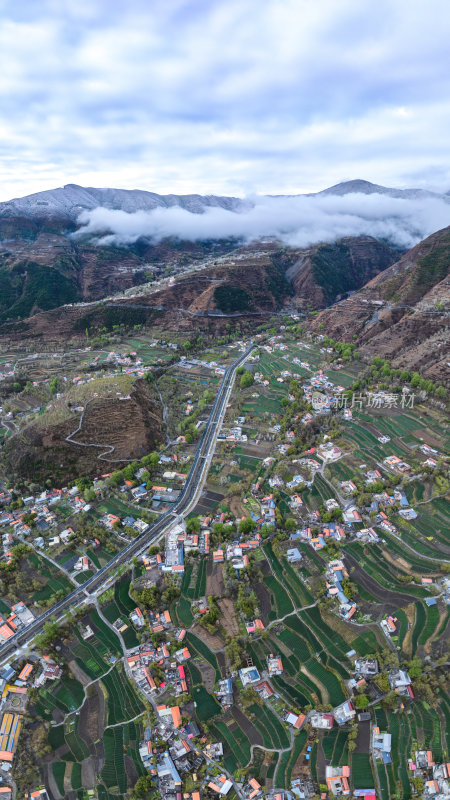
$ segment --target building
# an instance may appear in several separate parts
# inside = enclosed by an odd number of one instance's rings
[[[283,674],[283,666],[281,657],[278,655],[274,656],[272,653],[267,658],[268,671],[270,677]]]
[[[0,727],[0,762],[12,762],[16,750],[22,722],[22,716],[7,712],[3,715]]]
[[[376,758],[381,758],[385,764],[392,763],[391,756],[391,734],[381,732],[378,726],[374,726],[372,730],[372,749]]]
[[[309,721],[312,727],[320,729],[328,730],[333,728],[334,722],[334,717],[332,713],[312,712]]]
[[[366,680],[378,674],[379,670],[378,661],[375,659],[366,659],[358,658],[355,660],[354,669],[355,674],[366,679]]]
[[[241,680],[244,687],[250,685],[260,682],[261,678],[259,672],[255,666],[250,666],[239,670],[239,676]]]
[[[355,717],[356,713],[355,709],[351,700],[348,700],[333,709],[333,714],[336,721],[339,725],[345,724],[351,720]]]
[[[225,795],[229,792],[233,785],[231,781],[223,774],[222,774],[209,783],[207,787],[219,795]]]
[[[331,793],[335,796],[350,796],[350,786],[349,784],[350,770],[348,766],[338,767],[326,766],[326,770],[325,775],[328,788]]]

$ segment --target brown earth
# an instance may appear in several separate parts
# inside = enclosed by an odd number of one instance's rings
[[[253,588],[257,597],[260,611],[260,617],[265,626],[268,622],[268,616],[272,608],[271,603],[271,596],[267,588],[261,583],[257,583]]]
[[[328,335],[340,341],[355,341],[359,352],[364,358],[371,359],[376,355],[390,360],[395,368],[413,369],[432,379],[446,379],[450,338],[448,323],[448,314],[450,302],[449,268],[450,264],[450,227],[435,233],[410,250],[396,263],[376,276],[359,291],[343,302],[325,310],[315,317],[311,327],[315,331],[322,330]]]
[[[286,274],[293,284],[296,306],[301,309],[317,309],[328,305],[349,291],[360,288],[372,278],[398,260],[399,253],[386,244],[371,237],[363,236],[359,237],[346,237],[334,243],[317,245],[299,252],[297,261],[288,268]]]
[[[158,400],[145,380],[137,380],[128,400],[95,398],[87,405],[80,431],[73,436],[73,441],[66,441],[66,437],[72,434],[77,426],[73,419],[47,427],[31,425],[9,440],[4,450],[4,463],[11,472],[41,483],[50,477],[56,486],[66,485],[75,478],[86,475],[92,476],[119,468],[124,462],[140,458],[152,450],[162,437],[162,416]],[[108,453],[109,446],[113,446],[115,451]],[[97,446],[82,446],[88,444]],[[102,459],[97,458],[103,454]]]
[[[233,601],[229,598],[222,598],[218,603],[221,612],[220,623],[224,628],[228,636],[232,637],[237,635],[239,631],[239,624],[236,615]]]
[[[206,596],[222,597],[224,592],[223,565],[219,564],[216,564],[209,560],[207,564],[206,587]]]
[[[200,671],[202,678],[202,682],[205,687],[207,691],[212,692],[215,682],[215,672],[211,665],[203,660],[201,660],[194,662]]]
[[[208,648],[214,651],[220,650],[223,648],[224,644],[221,638],[217,635],[209,633],[206,628],[201,625],[196,625],[192,628],[192,632],[206,644]]]

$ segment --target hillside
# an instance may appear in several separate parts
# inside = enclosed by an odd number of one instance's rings
[[[229,217],[240,216],[254,208],[257,201],[211,195],[160,195],[153,192],[108,188],[90,188],[69,184],[63,187],[0,203],[0,277],[2,289],[0,300],[0,323],[17,320],[67,304],[98,300],[143,284],[148,280],[182,272],[188,265],[215,260],[217,256],[239,248],[246,237],[245,226],[240,231],[241,240],[227,237],[224,227],[211,228],[209,240],[188,240],[190,227],[185,218],[192,214],[194,218],[208,211],[228,212]],[[324,307],[346,293],[357,289],[397,259],[397,253],[389,245],[370,236],[346,237],[333,244],[323,244],[301,249],[291,248],[290,253],[298,253],[297,263],[289,262],[288,280],[292,281],[299,309],[312,309]],[[142,214],[174,208],[185,214],[178,239],[176,223],[173,234],[161,240],[137,234],[127,245],[118,246],[112,229],[96,229],[96,236],[84,232],[81,214],[99,209],[126,214]],[[358,180],[341,183],[307,197],[338,197],[373,194],[406,199],[431,197],[432,193],[417,189],[397,190]],[[223,310],[251,310],[252,302],[235,292],[233,300],[222,300]],[[446,202],[450,201],[449,196],[434,196]],[[104,234],[100,247],[96,239]]]
[[[145,380],[137,380],[128,399],[101,397],[95,398],[86,406],[81,429],[73,437],[73,441],[66,440],[78,426],[81,417],[75,416],[60,422],[31,423],[15,436],[10,439],[4,448],[2,457],[9,474],[21,476],[43,484],[49,477],[57,486],[66,485],[78,477],[86,475],[94,476],[121,466],[128,460],[138,459],[155,448],[163,437],[162,410],[154,392]]]
[[[317,331],[322,330],[337,340],[355,341],[361,353],[369,357],[379,355],[393,361],[394,366],[417,370],[430,377],[444,378],[447,371],[449,337],[448,330],[450,292],[449,278],[450,256],[450,226],[430,236],[406,253],[401,259],[367,283],[361,290],[342,302],[321,312],[315,319],[312,328]]]
[[[373,238],[360,236],[362,237],[348,237],[331,244],[321,244],[301,252],[296,262],[287,269],[286,276],[292,283],[298,308],[319,308],[331,304],[344,295],[361,287],[377,274],[398,260],[399,252],[388,245]]]

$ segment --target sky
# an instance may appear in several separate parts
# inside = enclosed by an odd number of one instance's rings
[[[448,0],[299,0],[71,0],[0,0],[0,201],[69,183],[98,187],[139,188],[162,193],[192,193],[233,195],[298,193],[319,190],[343,180],[361,178],[390,186],[415,186],[442,191],[450,190],[450,71],[449,67],[450,11]]]

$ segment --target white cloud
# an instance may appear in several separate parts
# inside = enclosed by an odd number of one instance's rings
[[[179,207],[157,208],[150,212],[139,211],[132,213],[100,207],[90,211],[82,212],[78,220],[81,226],[76,236],[92,235],[99,244],[130,244],[143,235],[157,242],[166,237],[176,237],[186,240],[235,237],[249,242],[264,236],[277,237],[289,245],[303,247],[320,242],[333,241],[344,236],[371,235],[407,249],[434,231],[450,224],[450,204],[438,198],[402,199],[380,194],[350,194],[343,196],[326,195],[276,198],[264,197],[249,198],[249,209],[236,213],[215,207],[206,209],[203,214],[194,214]]]
[[[64,2],[23,0],[19,3],[3,2],[0,26],[0,127],[7,127],[7,137],[0,140],[0,174],[1,200],[67,182],[81,182],[87,174],[94,185],[131,186],[157,191],[234,193],[249,189],[276,192],[322,188],[345,175],[394,184],[419,171],[425,177],[449,161],[449,72],[442,67],[447,63],[450,22],[447,0],[380,0],[364,4],[356,0],[321,0],[320,4],[303,0],[131,0],[125,3],[114,0],[68,0]]]

